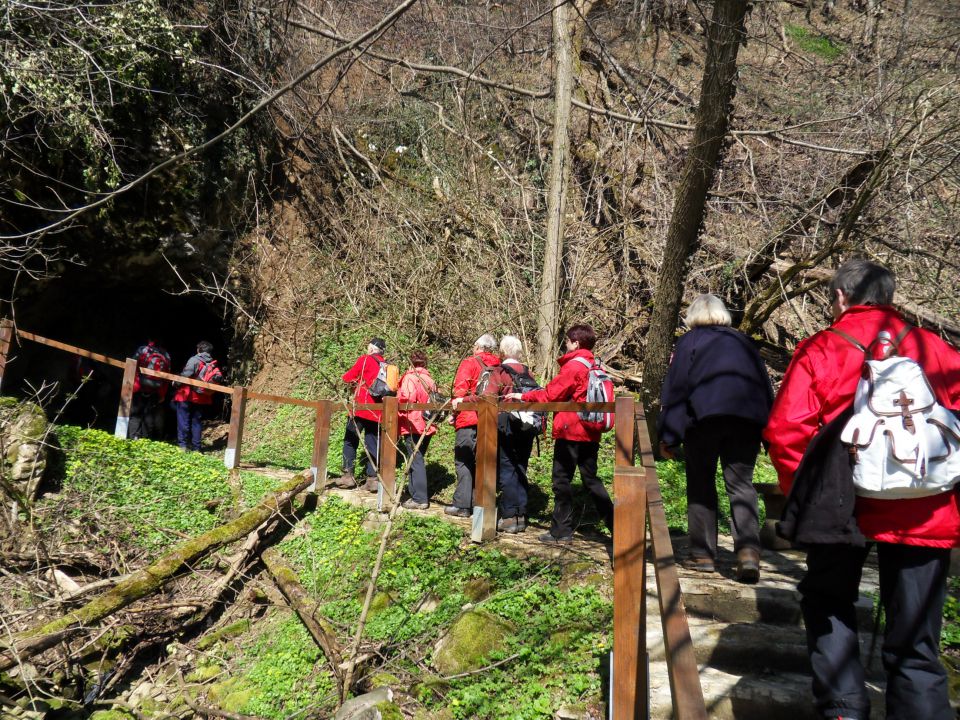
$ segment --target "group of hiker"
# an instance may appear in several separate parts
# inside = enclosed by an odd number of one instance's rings
[[[138,371],[135,375],[127,436],[131,439],[142,438],[160,440],[165,439],[167,401],[171,388],[170,404],[176,414],[177,426],[177,445],[184,450],[201,451],[202,424],[213,402],[213,393],[208,389],[146,374]],[[216,384],[222,382],[222,373],[216,361],[212,358],[213,344],[204,340],[197,344],[195,354],[188,359],[180,374],[186,378]],[[134,355],[138,368],[168,373],[172,371],[171,355],[157,342],[150,340],[138,348]]]
[[[807,552],[807,573],[798,588],[808,641],[816,709],[825,719],[868,720],[870,715],[855,612],[863,564],[872,545],[877,547],[881,604],[886,617],[882,657],[887,677],[886,718],[954,718],[938,649],[951,548],[960,546],[960,424],[954,411],[960,410],[960,353],[932,332],[911,326],[892,306],[895,282],[887,267],[859,258],[840,265],[830,284],[832,325],[800,342],[775,396],[761,355],[750,338],[732,328],[731,314],[716,295],[699,295],[684,316],[688,330],[677,342],[662,390],[658,430],[662,457],[685,453],[690,547],[685,565],[708,574],[718,569],[716,469],[719,462],[729,500],[738,581],[755,584],[761,575],[758,507],[752,474],[762,444],[766,446],[788,503],[777,532]],[[575,325],[566,330],[558,374],[541,389],[523,363],[519,338],[481,335],[456,370],[452,398],[456,487],[447,515],[471,516],[476,459],[478,413],[460,406],[486,396],[525,402],[587,401],[591,374],[599,367],[592,351],[597,339],[590,325]],[[574,536],[571,481],[577,468],[603,521],[613,531],[613,504],[596,471],[602,427],[575,410],[554,413],[553,512],[550,530],[538,537],[543,542],[566,543]],[[526,529],[529,457],[543,418],[524,411],[509,412],[501,405],[498,421],[498,531],[516,533]],[[411,510],[429,506],[424,456],[437,426],[437,415],[412,410],[400,414],[400,430],[408,456],[410,498],[402,504]],[[357,409],[346,431],[340,487],[356,487],[353,467],[362,433],[366,447],[366,488],[375,491],[380,412]],[[377,337],[342,379],[355,385],[354,399],[359,405],[377,401],[368,390],[383,380],[385,341]],[[438,392],[424,353],[417,351],[396,387],[401,403],[436,403]]]
[[[498,343],[492,334],[481,334],[457,369],[449,402],[455,434],[454,459],[456,482],[452,502],[444,511],[451,516],[470,517],[473,513],[478,417],[476,410],[460,407],[487,397],[508,401],[539,402],[587,401],[591,383],[605,394],[604,400],[612,401],[612,386],[592,352],[598,337],[591,326],[578,323],[565,332],[565,352],[559,359],[560,372],[542,388],[522,361],[523,345],[518,337],[506,334]],[[553,423],[554,452],[553,473],[554,510],[550,530],[538,537],[543,542],[569,543],[573,540],[574,518],[572,479],[577,469],[604,523],[613,531],[613,504],[597,473],[597,457],[605,421],[591,413],[556,412]],[[545,413],[520,410],[500,413],[497,420],[498,472],[498,532],[523,533],[527,525],[528,465],[536,437],[547,428]],[[406,509],[423,510],[430,506],[424,458],[432,436],[438,431],[438,412],[411,410],[399,413],[399,431],[407,457],[410,498],[402,503]],[[365,489],[376,493],[381,411],[360,409],[350,413],[344,438],[342,476],[334,482],[340,488],[357,487],[354,468],[362,434],[365,452]],[[377,387],[388,366],[384,358],[386,341],[374,337],[352,367],[341,378],[354,386],[354,402],[360,406],[379,401]],[[411,353],[409,369],[397,380],[396,396],[400,403],[445,402],[427,367],[427,356],[420,349]]]
[[[881,655],[886,675],[886,717],[891,720],[955,718],[949,699],[947,677],[938,655],[951,547],[960,547],[960,501],[956,484],[960,477],[960,353],[932,332],[911,326],[892,306],[896,281],[886,267],[858,258],[840,265],[830,283],[832,325],[798,344],[775,399],[761,357],[748,338],[730,327],[730,314],[718,297],[702,295],[692,302],[685,317],[689,330],[677,343],[663,390],[659,428],[661,453],[670,458],[683,446],[686,463],[690,554],[685,563],[697,571],[714,572],[717,566],[717,497],[714,479],[718,458],[731,506],[731,526],[737,558],[737,578],[748,583],[759,579],[759,544],[756,493],[752,484],[753,467],[762,442],[766,446],[788,503],[776,532],[806,552],[807,573],[798,586],[808,643],[816,709],[821,717],[846,720],[869,720],[870,708],[860,654],[856,609],[863,566],[871,546],[876,545],[885,629]]]
[[[929,331],[911,326],[892,306],[895,287],[893,273],[875,262],[857,259],[840,265],[829,284],[832,324],[799,343],[775,396],[760,352],[749,337],[732,328],[732,316],[718,296],[699,295],[684,315],[687,331],[677,342],[662,390],[658,429],[660,455],[670,458],[683,453],[686,467],[690,551],[683,563],[703,573],[716,573],[719,563],[715,473],[719,462],[730,503],[737,579],[748,584],[759,581],[761,553],[754,467],[762,445],[766,447],[788,502],[777,532],[807,552],[807,572],[798,587],[807,636],[817,713],[826,719],[867,720],[871,716],[858,637],[856,607],[863,566],[870,548],[876,545],[885,625],[882,656],[886,677],[886,717],[891,720],[953,718],[939,645],[951,548],[960,547],[960,500],[955,484],[960,478],[960,352]],[[459,518],[472,516],[479,416],[471,406],[483,398],[503,400],[497,419],[498,532],[520,533],[526,530],[529,492],[528,467],[535,439],[546,427],[546,413],[508,407],[509,402],[611,402],[613,386],[593,352],[598,337],[591,326],[577,323],[566,330],[557,375],[542,388],[524,363],[522,342],[515,336],[480,335],[458,366],[449,400],[440,393],[423,350],[412,351],[404,374],[385,361],[386,341],[376,336],[341,379],[352,386],[354,404],[369,406],[394,393],[399,403],[440,405],[440,410],[402,410],[398,420],[409,480],[404,508],[423,511],[430,506],[425,456],[449,409],[454,430],[455,490],[445,513]],[[577,469],[602,521],[613,532],[613,502],[596,472],[601,434],[612,426],[610,414],[573,410],[553,413],[553,512],[549,530],[537,537],[544,543],[571,543],[575,527],[572,482]],[[382,413],[377,407],[351,410],[344,435],[342,475],[333,482],[340,488],[359,488],[354,469],[359,454],[365,467],[363,488],[376,493]],[[162,412],[169,384],[138,374],[130,436],[162,434]],[[200,449],[200,422],[212,396],[201,389],[181,384],[174,394],[180,447]],[[201,342],[181,374],[206,380],[212,361],[210,343]],[[137,351],[140,367],[169,368],[171,358],[150,342]]]

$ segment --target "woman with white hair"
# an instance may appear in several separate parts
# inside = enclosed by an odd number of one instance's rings
[[[501,413],[498,419],[498,479],[499,501],[497,529],[501,532],[520,533],[526,529],[526,521],[528,490],[528,465],[536,436],[544,427],[545,415],[528,411],[515,413]],[[512,389],[521,392],[540,388],[525,364],[521,360],[523,352],[522,342],[514,335],[505,335],[500,342],[501,365],[512,381]]]
[[[760,447],[761,433],[767,421],[773,399],[772,389],[763,361],[750,339],[731,327],[731,316],[721,299],[711,294],[701,294],[692,301],[685,316],[685,323],[689,329],[677,342],[662,390],[658,430],[661,454],[670,459],[681,444],[685,447],[690,548],[689,566],[698,571],[715,572],[717,560],[717,519],[718,501],[715,482],[717,464],[719,459],[731,507],[731,527],[738,560],[737,577],[742,583],[758,582],[760,550],[757,496],[753,483],[753,470]]]

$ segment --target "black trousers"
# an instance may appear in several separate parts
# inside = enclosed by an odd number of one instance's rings
[[[721,464],[725,484],[731,507],[731,526],[735,549],[748,548],[760,550],[757,494],[753,484],[753,472],[761,441],[761,426],[743,419],[729,416],[718,416],[701,421],[687,430],[684,439],[686,458],[688,517],[689,534],[692,554],[717,559],[717,523],[718,501],[715,478],[718,459]]]
[[[886,623],[882,649],[882,659],[886,677],[886,720],[953,720],[955,716],[950,706],[946,673],[939,659],[939,645],[950,553],[948,549],[877,543],[881,601],[884,610]],[[810,548],[807,558],[808,570],[799,587],[813,677],[812,689],[817,710],[827,718],[840,716],[864,720],[869,719],[869,699],[864,685],[865,673],[861,660],[855,608],[863,566],[868,550],[844,545],[823,545]]]
[[[563,537],[571,535],[573,531],[573,500],[572,481],[575,471],[579,468],[581,481],[590,494],[597,509],[607,526],[613,532],[613,506],[606,488],[597,476],[597,462],[599,443],[557,439],[555,443],[552,482],[554,497],[554,509],[550,532],[555,537]]]
[[[536,431],[518,431],[510,429],[498,433],[498,466],[499,516],[503,519],[527,515],[528,489],[528,465],[536,435]]]
[[[411,498],[418,503],[429,503],[429,496],[425,462],[425,456],[429,447],[432,435],[424,435],[410,434],[404,436],[405,448],[407,459],[407,472],[410,476],[408,487]]]
[[[463,509],[472,509],[475,468],[475,455],[477,439],[477,426],[457,428],[455,432],[454,457],[455,472],[457,481],[452,501],[453,506]]]
[[[353,474],[362,431],[366,457],[366,477],[376,477],[377,473],[380,424],[372,420],[355,417],[349,417],[346,426],[342,456],[342,469],[345,474]]]
[[[139,392],[133,395],[131,403],[128,439],[135,439],[145,438],[155,440],[164,440],[166,410],[165,403],[158,395]]]

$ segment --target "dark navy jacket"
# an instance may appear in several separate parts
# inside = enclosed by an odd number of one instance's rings
[[[738,331],[725,326],[696,326],[681,337],[675,348],[661,394],[661,413],[658,420],[658,435],[669,448],[682,444],[687,428],[699,421],[715,416],[734,416],[765,425],[773,402],[773,392],[763,361],[750,339]]]

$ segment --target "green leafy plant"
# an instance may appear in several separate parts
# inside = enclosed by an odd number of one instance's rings
[[[795,25],[786,25],[785,30],[788,37],[797,43],[798,47],[806,52],[814,54],[828,61],[836,60],[845,50],[842,44],[838,43],[823,35],[815,35],[806,28]]]
[[[209,501],[226,500],[228,506],[231,492],[227,479],[228,472],[220,460],[197,453],[186,453],[169,444],[146,440],[126,441],[102,431],[61,425],[56,432],[65,455],[63,484],[66,489],[85,494],[95,506],[82,508],[82,516],[89,517],[94,510],[126,528],[127,540],[147,549],[157,549],[178,541],[185,535],[195,535],[210,529],[221,521],[220,506],[212,511],[207,509]]]

